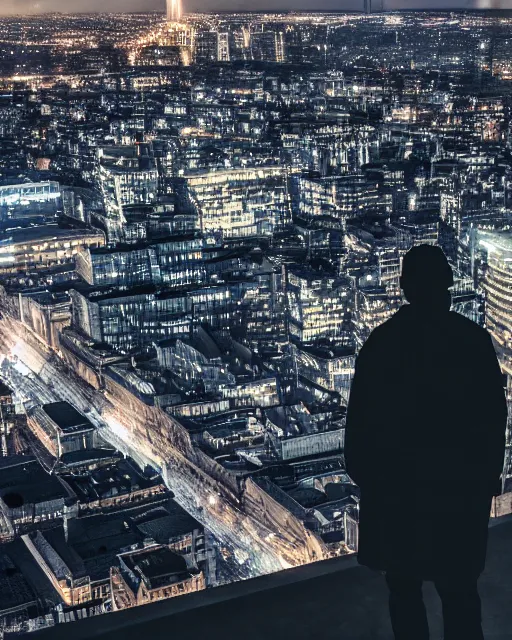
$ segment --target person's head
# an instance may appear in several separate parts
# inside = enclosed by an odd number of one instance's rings
[[[454,285],[453,272],[444,253],[440,247],[429,245],[420,245],[413,248],[404,256],[400,281],[400,285],[408,302],[412,305],[433,309],[449,309],[451,305],[451,295],[449,288]]]

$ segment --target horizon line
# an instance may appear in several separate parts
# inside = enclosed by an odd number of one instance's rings
[[[405,13],[482,13],[495,14],[512,13],[512,8],[455,7],[437,8],[430,8],[425,7],[419,8],[385,9],[368,13],[359,9],[272,9],[243,10],[229,9],[206,10],[190,11],[184,12],[184,16],[190,15],[241,14],[319,14],[331,15],[335,14],[348,15],[370,15]],[[165,16],[166,12],[162,10],[114,11],[64,11],[45,11],[37,12],[0,14],[0,19],[6,18],[29,17],[47,15],[60,15],[65,16],[74,15],[78,16],[97,15],[147,15],[156,14]]]

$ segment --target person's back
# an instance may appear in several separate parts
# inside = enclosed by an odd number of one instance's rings
[[[359,562],[372,568],[386,572],[391,590],[391,614],[396,637],[419,640],[429,637],[421,596],[421,580],[435,580],[441,595],[470,587],[471,595],[450,606],[444,598],[446,640],[457,637],[482,638],[475,582],[485,565],[487,530],[492,496],[499,493],[499,479],[503,465],[507,413],[501,373],[489,334],[473,322],[451,311],[449,288],[453,283],[452,272],[441,249],[424,245],[411,250],[404,260],[402,287],[410,304],[402,307],[394,317],[373,332],[358,357],[347,417],[345,455],[348,472],[361,489]],[[463,600],[465,608],[470,601],[476,618],[466,616],[468,627],[464,629],[454,612]]]

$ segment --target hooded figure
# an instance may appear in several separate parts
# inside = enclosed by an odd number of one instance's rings
[[[423,245],[414,248],[404,257],[401,286],[408,302],[388,321],[373,331],[358,356],[347,416],[345,450],[347,472],[361,489],[358,563],[386,573],[391,592],[390,600],[392,624],[397,639],[422,640],[428,637],[428,626],[421,596],[421,581],[433,580],[442,598],[445,621],[445,640],[482,638],[479,600],[476,583],[485,565],[488,526],[492,497],[501,493],[500,477],[503,471],[507,412],[502,375],[490,335],[477,324],[450,310],[453,273],[443,251],[437,247]]]

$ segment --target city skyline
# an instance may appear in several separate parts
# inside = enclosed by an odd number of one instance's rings
[[[69,13],[123,11],[166,11],[166,0],[24,0],[3,0],[0,10],[0,15],[37,14],[55,11]],[[326,0],[312,4],[310,0],[281,0],[276,5],[266,0],[258,0],[249,4],[243,0],[188,0],[183,11],[232,11],[269,10],[276,11],[293,9],[307,11],[337,10],[342,11],[363,10],[365,0]],[[477,8],[481,9],[492,8],[512,9],[512,0],[433,0],[384,0],[385,10],[402,10],[413,9],[440,10]]]
[[[137,0],[102,0],[103,13],[2,17],[0,35],[0,636],[45,628],[50,638],[75,636],[72,622],[190,594],[202,602],[206,590],[361,551],[368,531],[359,516],[365,469],[376,479],[374,494],[386,509],[387,525],[373,527],[378,547],[405,548],[418,530],[407,527],[432,486],[439,509],[424,531],[444,554],[446,513],[492,492],[493,518],[512,514],[512,433],[504,412],[512,406],[512,14],[474,11],[380,13],[344,12],[257,12],[194,13],[194,0],[159,0],[158,11],[126,12]],[[502,396],[499,422],[487,419],[486,363],[494,359],[492,397]],[[370,367],[363,357],[398,319],[403,325]],[[456,538],[469,544],[472,527],[461,514]],[[401,368],[403,362],[429,363],[420,379]],[[433,458],[440,435],[452,432],[439,465]],[[365,462],[358,464],[353,445],[358,441],[370,450]],[[414,250],[437,257],[429,266],[414,260]],[[362,392],[360,363],[375,379]],[[484,444],[492,423],[493,455]],[[467,336],[453,353],[451,347],[467,327]],[[441,389],[442,409],[434,402],[435,388]],[[353,406],[364,418],[355,428]],[[73,7],[99,7],[91,0]],[[492,510],[486,496],[484,519]]]

